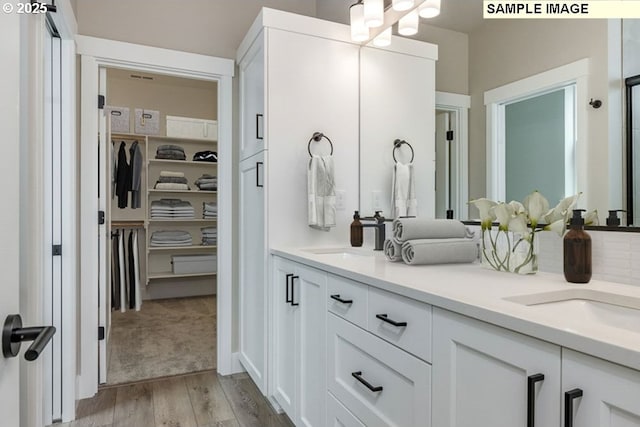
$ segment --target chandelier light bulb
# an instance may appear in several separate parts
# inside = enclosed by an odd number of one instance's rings
[[[418,12],[414,10],[399,20],[398,25],[398,34],[405,36],[409,36],[417,34],[418,30],[419,22],[419,17]]]
[[[414,5],[414,0],[393,0],[392,4],[392,8],[397,11],[403,11],[411,9]]]
[[[373,28],[378,27],[383,25],[384,21],[384,0],[364,0],[364,22],[366,27]]]
[[[441,0],[427,0],[418,7],[419,16],[423,18],[432,18],[437,16],[440,14],[441,4]]]
[[[385,47],[391,45],[392,27],[389,27],[373,39],[373,45],[379,47]]]
[[[364,19],[364,4],[361,2],[353,4],[350,8],[350,14],[351,36],[352,40],[356,42],[360,42],[365,41],[369,39],[369,29],[365,26]]]

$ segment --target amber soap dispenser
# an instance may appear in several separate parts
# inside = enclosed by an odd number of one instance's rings
[[[582,216],[583,209],[573,210],[573,217],[570,222],[570,229],[563,238],[564,264],[564,276],[567,281],[573,283],[588,283],[592,275],[592,245],[591,238],[588,233],[584,230],[584,220]]]
[[[353,217],[353,221],[350,227],[350,236],[351,246],[356,247],[361,247],[363,244],[363,226],[360,219],[359,211],[355,211]]]

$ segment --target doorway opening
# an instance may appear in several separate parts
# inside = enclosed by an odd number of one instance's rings
[[[216,369],[216,305],[218,185],[217,166],[218,82],[193,79],[123,69],[100,67],[99,85],[105,104],[100,115],[100,150],[99,189],[100,207],[105,212],[100,245],[100,300],[100,321],[104,331],[104,339],[100,341],[99,362],[99,382],[108,386]]]

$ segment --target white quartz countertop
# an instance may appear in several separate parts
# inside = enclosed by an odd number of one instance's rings
[[[272,254],[420,301],[565,347],[636,369],[640,371],[640,321],[635,331],[632,323],[624,328],[610,326],[594,321],[577,310],[557,311],[553,314],[537,306],[529,306],[504,299],[506,298],[545,292],[572,289],[584,289],[610,293],[633,299],[640,298],[640,288],[634,286],[594,280],[584,285],[567,283],[562,275],[539,272],[533,275],[519,275],[486,269],[479,264],[455,264],[431,266],[411,266],[387,261],[380,251],[373,256],[346,256],[318,254],[306,249],[292,248],[273,248]]]

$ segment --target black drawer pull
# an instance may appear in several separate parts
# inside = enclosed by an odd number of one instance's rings
[[[535,374],[528,377],[527,394],[527,427],[535,427],[535,389],[536,383],[544,380],[544,374]]]
[[[343,304],[353,304],[353,300],[346,300],[341,298],[340,295],[341,294],[334,294],[329,297]]]
[[[565,392],[565,427],[573,427],[573,402],[575,399],[583,396],[583,391],[577,388],[572,390]]]
[[[294,302],[294,293],[295,285],[294,281],[295,279],[299,279],[299,276],[295,275],[294,275],[292,276],[291,277],[291,299],[290,304],[293,306],[299,306],[299,303]]]
[[[291,303],[292,301],[292,297],[290,297],[290,279],[295,275],[293,274],[286,274],[286,301],[287,303]]]
[[[387,314],[377,314],[376,317],[377,318],[396,327],[405,327],[407,326],[407,322],[397,322],[393,320],[388,318]]]
[[[380,392],[384,389],[383,388],[382,386],[372,386],[369,382],[362,378],[362,371],[352,372],[352,376],[355,378],[372,392]]]

